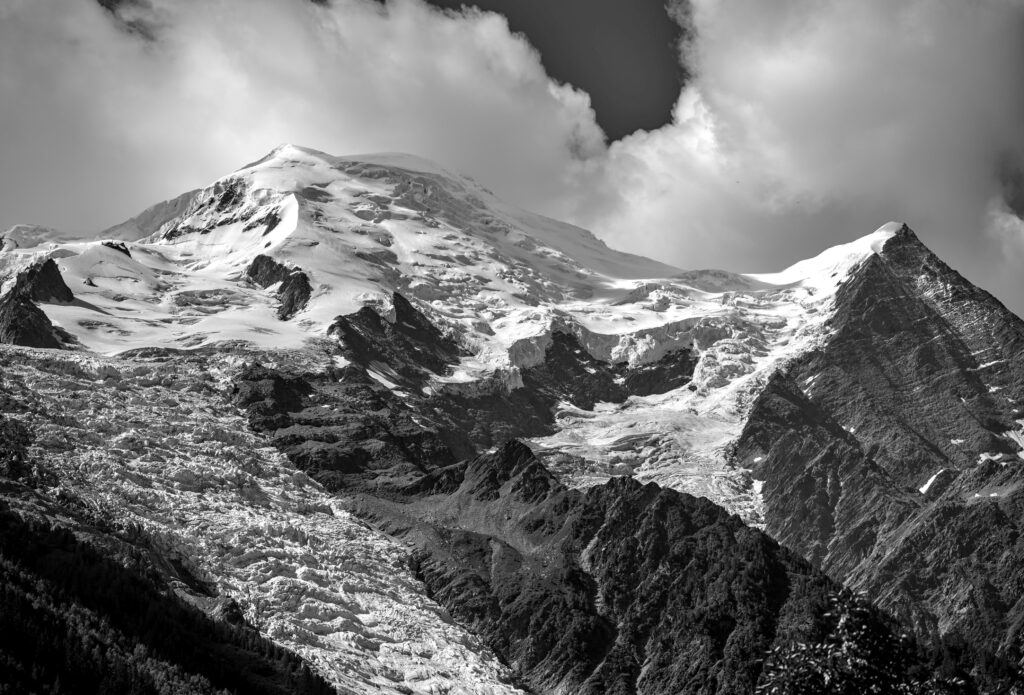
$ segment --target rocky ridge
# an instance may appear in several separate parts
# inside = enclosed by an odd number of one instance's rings
[[[838,580],[867,591],[948,662],[944,668],[971,667],[987,689],[1005,689],[1020,681],[1019,478],[1024,437],[1021,321],[942,263],[904,226],[896,224],[770,275],[678,270],[608,249],[585,231],[513,209],[476,184],[424,161],[395,154],[344,159],[286,145],[246,168],[134,219],[125,244],[7,239],[0,260],[13,288],[22,270],[47,267],[45,286],[65,284],[75,301],[37,307],[24,289],[3,295],[4,311],[71,334],[87,349],[186,366],[200,354],[252,428],[239,447],[274,446],[275,465],[306,471],[320,498],[337,501],[415,548],[419,578],[448,610],[488,642],[468,649],[485,662],[496,652],[529,687],[544,692],[581,688],[676,692],[703,681],[724,692],[749,687],[758,676],[745,665],[756,651],[805,634],[769,626],[788,624],[775,612],[740,630],[747,603],[726,601],[719,628],[680,614],[667,629],[673,648],[654,643],[647,595],[662,596],[679,558],[661,549],[690,546],[705,531],[717,540],[701,552],[745,557],[781,587],[801,572],[795,557],[748,530],[682,493],[691,492],[736,513]],[[418,689],[400,658],[402,681],[390,680],[387,658],[352,676],[330,670],[336,643],[287,628],[273,636],[307,655],[338,683]],[[650,557],[651,583],[625,587],[593,562],[591,540],[626,549],[609,567],[622,572],[626,556]],[[586,520],[615,517],[617,499],[646,524],[642,537],[604,536]],[[560,630],[538,622],[537,641],[512,640],[537,605],[551,606],[553,624],[576,629],[555,647],[542,638]],[[709,645],[699,678],[691,679],[663,656],[692,638]],[[608,612],[605,594],[641,592],[632,606]],[[341,636],[354,665],[378,648]],[[431,663],[425,683],[464,682]],[[707,560],[692,579],[698,584],[721,568]],[[106,467],[86,485],[54,462],[74,485],[101,486]],[[476,671],[505,688],[510,671]],[[238,579],[235,592],[249,591],[250,576]],[[615,636],[604,657],[593,650]],[[697,585],[694,601],[713,598]],[[515,591],[533,601],[516,606]]]
[[[754,465],[754,474],[762,479],[767,531],[852,586],[868,592],[923,636],[956,633],[1017,665],[1024,656],[1019,629],[1022,609],[1019,574],[1020,483],[1024,468],[1021,409],[1024,392],[1024,323],[989,295],[972,286],[933,255],[905,226],[839,292],[831,339],[820,349],[792,362],[759,397],[736,448],[737,457]]]

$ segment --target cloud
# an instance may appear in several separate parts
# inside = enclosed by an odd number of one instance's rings
[[[674,251],[672,260],[681,265],[718,265],[740,270],[779,265],[868,232],[889,219],[906,219],[940,255],[1024,308],[1024,298],[1017,267],[1000,259],[1006,233],[993,227],[992,200],[1000,195],[999,161],[1024,141],[1024,8],[1021,3],[998,0],[903,0],[822,1],[818,0],[694,0],[690,19],[696,38],[684,48],[697,76],[677,103],[673,123],[657,131],[638,133],[612,145],[601,166],[590,166],[591,188],[602,192],[592,200],[578,197],[571,215],[620,245],[630,240],[643,253]]]
[[[76,0],[3,0],[0,33],[0,179],[3,223],[30,220],[75,231],[99,230],[156,201],[203,184],[287,141],[337,153],[403,151],[424,155],[473,174],[516,199],[545,203],[572,160],[601,154],[606,146],[585,93],[549,80],[538,53],[498,15],[469,11],[462,14],[440,12],[417,0],[394,0],[385,6],[366,0],[339,0],[324,6],[280,0],[215,0],[199,3],[165,0],[121,4],[115,19],[98,4]]]
[[[674,0],[668,10],[685,29],[679,52],[692,79],[680,95],[671,124],[606,145],[585,93],[549,79],[537,52],[496,14],[440,12],[420,0],[297,2],[286,0],[121,0],[117,22],[100,5],[80,0],[0,0],[0,227],[27,220],[84,233],[112,224],[159,200],[203,184],[287,141],[339,154],[399,150],[422,155],[468,173],[513,202],[589,227],[613,244],[683,266],[768,271],[871,231],[891,218],[908,221],[940,256],[1023,312],[1024,290],[1018,276],[1021,226],[1004,199],[1006,166],[1024,163],[1024,1],[1012,0]]]

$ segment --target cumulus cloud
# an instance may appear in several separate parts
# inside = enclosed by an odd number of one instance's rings
[[[78,0],[0,0],[0,187],[2,224],[30,220],[75,231],[100,230],[152,203],[205,183],[287,141],[339,154],[381,151],[414,152],[478,176],[515,199],[545,204],[571,161],[603,152],[605,143],[586,94],[548,79],[538,53],[498,15],[477,12],[443,13],[418,0],[393,0],[384,5],[368,0],[340,0],[322,5],[286,0],[159,0],[121,5],[117,21],[97,3]]]
[[[614,145],[600,166],[590,167],[594,190],[601,189],[602,209],[581,198],[572,214],[620,245],[633,238],[638,249],[650,253],[672,247],[677,265],[718,265],[737,269],[779,264],[863,234],[889,219],[903,219],[919,230],[926,242],[973,278],[1024,308],[1024,296],[1017,266],[1004,261],[1008,220],[997,226],[992,210],[1000,191],[998,162],[1024,140],[1024,5],[1010,1],[892,0],[786,0],[767,4],[758,0],[695,0],[691,19],[697,39],[686,47],[697,77],[681,95],[672,124],[652,133],[637,133]]]
[[[606,145],[585,93],[547,77],[539,54],[494,13],[443,13],[419,0],[300,2],[289,0],[137,0],[121,5],[119,23],[97,4],[80,0],[0,0],[0,226],[29,220],[81,232],[101,229],[160,199],[203,184],[287,140],[342,155],[374,151],[411,151],[469,173],[507,199],[592,229],[614,245],[688,267],[769,270],[864,234],[892,218],[908,221],[941,256],[1019,311],[1024,309],[1019,263],[1024,256],[1024,228],[1005,196],[1005,162],[1020,168],[1024,146],[1024,2],[1015,0],[674,0],[668,9],[685,30],[680,51],[691,79],[680,95],[671,124]]]

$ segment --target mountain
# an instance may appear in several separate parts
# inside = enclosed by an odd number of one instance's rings
[[[757,461],[755,474],[766,480],[763,490],[768,532],[855,588],[864,589],[924,635],[955,632],[991,647],[1017,664],[1024,655],[1021,628],[1024,618],[1018,573],[1022,549],[1019,538],[1024,424],[1021,401],[1024,388],[1024,323],[988,294],[972,286],[929,251],[904,227],[839,291],[830,324],[834,335],[824,346],[791,362],[759,397],[736,448],[738,461]]]
[[[866,593],[876,605],[853,611],[873,626],[873,664],[888,652],[886,685],[949,693],[953,677],[995,693],[1022,686],[1022,590],[1019,484],[1024,455],[1024,322],[936,258],[906,226],[895,223],[777,273],[742,275],[719,270],[687,271],[610,249],[588,232],[511,207],[471,180],[407,154],[338,157],[286,145],[208,186],[159,205],[87,242],[15,228],[0,253],[5,281],[0,306],[5,416],[34,437],[5,497],[24,523],[82,537],[102,552],[143,554],[167,592],[209,613],[232,601],[247,626],[290,652],[341,692],[748,693],[817,651],[795,647],[839,639],[847,656],[862,648],[831,604],[846,586]],[[33,494],[52,499],[53,509],[25,503]]]

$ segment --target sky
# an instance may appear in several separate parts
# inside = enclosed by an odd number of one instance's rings
[[[671,121],[673,108],[688,74],[679,52],[679,42],[683,36],[683,27],[667,12],[664,0],[475,0],[428,0],[435,7],[458,10],[467,4],[504,15],[512,32],[522,33],[539,52],[546,72],[552,79],[573,85],[589,94],[596,121],[609,140],[617,140],[640,129],[656,129]]]
[[[590,229],[612,245],[690,269],[716,267],[740,272],[771,271],[872,231],[889,220],[905,220],[940,257],[1018,312],[1024,314],[1024,223],[1013,211],[1024,209],[1024,0],[669,0],[669,6],[633,0],[480,0],[484,9],[450,9],[415,0],[102,0],[0,0],[0,228],[32,222],[75,234],[94,234],[159,201],[207,184],[287,141],[336,154],[393,151],[415,153],[472,176],[508,201]]]

